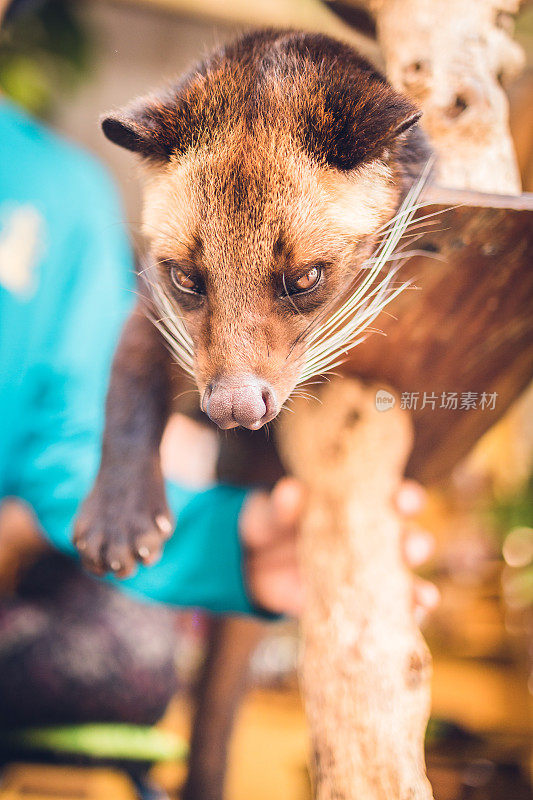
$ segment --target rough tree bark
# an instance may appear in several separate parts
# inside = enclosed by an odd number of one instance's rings
[[[308,595],[301,625],[304,645],[301,680],[314,745],[316,793],[320,800],[423,800],[433,797],[424,767],[424,734],[429,714],[431,660],[425,643],[413,619],[411,578],[402,562],[399,522],[390,502],[404,468],[412,437],[409,416],[397,406],[380,413],[376,407],[376,388],[366,387],[351,379],[335,379],[320,392],[321,404],[299,402],[295,414],[286,419],[281,439],[286,461],[309,488],[309,502],[303,528],[302,567]]]
[[[309,508],[302,529],[302,562],[307,591],[303,621],[302,686],[315,752],[316,793],[318,800],[427,800],[433,795],[425,775],[423,741],[429,710],[430,656],[412,617],[410,580],[400,557],[399,524],[390,505],[390,496],[400,480],[410,446],[408,418],[396,406],[380,413],[376,409],[376,391],[346,378],[333,380],[320,394],[321,405],[299,401],[280,431],[280,447],[293,472],[310,486]],[[353,0],[373,10],[390,80],[416,100],[424,112],[423,122],[439,155],[439,182],[451,188],[511,194],[521,191],[507,120],[507,103],[499,82],[521,67],[520,52],[507,36],[508,13],[517,10],[518,0]],[[367,371],[379,379],[382,375],[379,362]]]
[[[422,122],[439,155],[438,168],[439,183],[447,187],[505,194],[520,194],[520,181],[516,158],[509,132],[507,98],[502,86],[520,71],[524,62],[522,50],[512,39],[513,18],[522,0],[388,0],[353,0],[355,5],[366,6],[375,16],[378,36],[385,60],[387,76],[394,86],[411,97],[424,112]]]

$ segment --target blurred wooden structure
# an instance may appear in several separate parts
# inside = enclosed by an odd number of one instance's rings
[[[419,252],[399,272],[397,281],[412,281],[413,286],[400,295],[378,320],[377,327],[385,336],[372,333],[362,345],[352,351],[342,373],[387,382],[403,394],[404,406],[411,411],[416,433],[407,473],[428,484],[446,478],[454,466],[469,453],[474,444],[504,413],[532,379],[533,366],[533,193],[515,197],[433,188],[425,196],[430,204],[419,211],[419,217],[433,216],[412,229],[420,238],[405,249]]]

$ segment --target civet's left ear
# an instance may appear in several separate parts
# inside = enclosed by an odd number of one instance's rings
[[[407,98],[397,92],[376,74],[361,71],[353,73],[345,82],[330,86],[317,118],[321,122],[313,128],[310,137],[310,149],[330,165],[341,170],[351,170],[364,162],[377,157],[388,147],[392,146],[397,139],[408,132],[420,120],[421,112]]]

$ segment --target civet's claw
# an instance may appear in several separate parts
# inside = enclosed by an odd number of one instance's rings
[[[166,535],[170,535],[172,531],[172,524],[166,516],[162,515],[158,515],[155,520],[158,527],[162,533]]]

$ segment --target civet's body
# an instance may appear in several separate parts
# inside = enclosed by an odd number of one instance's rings
[[[312,334],[351,287],[376,244],[377,234],[392,216],[427,159],[428,149],[417,123],[419,112],[351,48],[321,35],[267,31],[250,34],[218,51],[168,89],[140,99],[103,119],[103,130],[112,141],[140,154],[145,164],[144,231],[150,249],[140,301],[126,325],[113,363],[101,465],[94,489],[82,509],[75,536],[85,562],[96,571],[128,574],[137,560],[148,562],[157,554],[170,527],[159,461],[159,441],[174,398],[193,380],[199,389],[201,409],[222,429],[239,426],[255,430],[274,418],[300,379],[309,372],[309,353]]]

